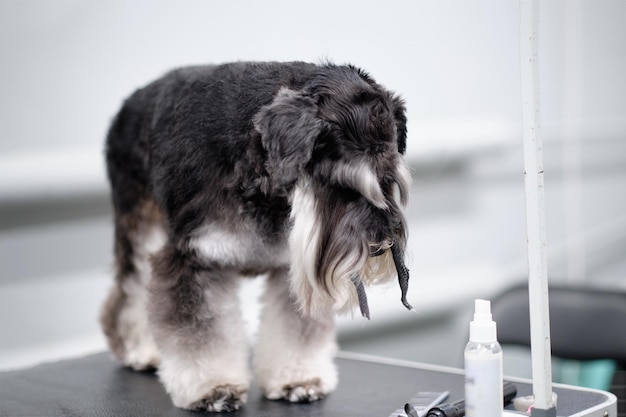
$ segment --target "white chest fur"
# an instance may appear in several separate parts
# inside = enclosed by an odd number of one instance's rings
[[[288,264],[289,260],[289,254],[287,242],[279,243],[271,243],[261,236],[254,227],[241,227],[234,231],[226,229],[220,224],[211,223],[203,226],[196,231],[190,241],[190,248],[196,251],[199,257],[206,262],[213,262],[223,266],[245,269],[267,269]]]

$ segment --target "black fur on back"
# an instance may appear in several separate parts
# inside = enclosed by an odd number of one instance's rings
[[[229,64],[189,67],[175,70],[129,96],[116,117],[107,138],[106,153],[115,210],[120,214],[128,213],[145,201],[153,200],[165,215],[171,239],[183,238],[206,221],[217,221],[235,226],[245,217],[251,217],[268,237],[282,238],[290,208],[288,198],[299,173],[289,172],[278,178],[273,171],[272,158],[299,158],[299,144],[293,142],[292,149],[273,149],[271,144],[263,143],[262,135],[255,126],[255,118],[261,109],[272,102],[281,88],[302,92],[297,99],[308,103],[319,119],[318,134],[312,143],[305,144],[312,159],[294,168],[324,178],[338,160],[380,154],[384,147],[393,146],[402,154],[406,147],[406,119],[403,101],[377,84],[366,72],[352,66],[318,65],[300,62],[282,63],[237,62]],[[392,161],[380,159],[375,167],[387,194],[394,183]]]

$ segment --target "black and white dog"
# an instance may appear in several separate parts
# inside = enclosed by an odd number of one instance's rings
[[[181,68],[135,92],[124,104],[107,135],[106,156],[115,214],[116,282],[102,310],[101,323],[113,354],[124,364],[135,369],[158,368],[159,377],[177,407],[214,411],[237,410],[245,401],[249,383],[248,348],[240,310],[238,288],[243,276],[267,275],[259,332],[253,363],[256,380],[267,398],[313,402],[336,387],[334,313],[350,311],[356,306],[369,318],[364,286],[399,279],[405,306],[408,272],[403,261],[407,235],[404,214],[410,178],[403,156],[406,146],[406,119],[404,102],[357,67],[328,64],[242,63]]]

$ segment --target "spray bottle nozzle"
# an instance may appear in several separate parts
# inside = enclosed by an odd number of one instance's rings
[[[475,304],[474,321],[483,322],[488,322],[492,321],[492,318],[490,304],[490,300],[476,299]]]
[[[496,324],[492,319],[490,302],[489,300],[475,299],[475,307],[474,318],[470,325],[470,341],[480,342],[484,343],[495,342],[497,339]]]

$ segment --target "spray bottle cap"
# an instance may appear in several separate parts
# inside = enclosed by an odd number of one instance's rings
[[[497,341],[497,335],[496,324],[492,319],[490,304],[490,300],[475,299],[475,308],[474,319],[470,323],[470,341],[480,343],[491,343]]]

